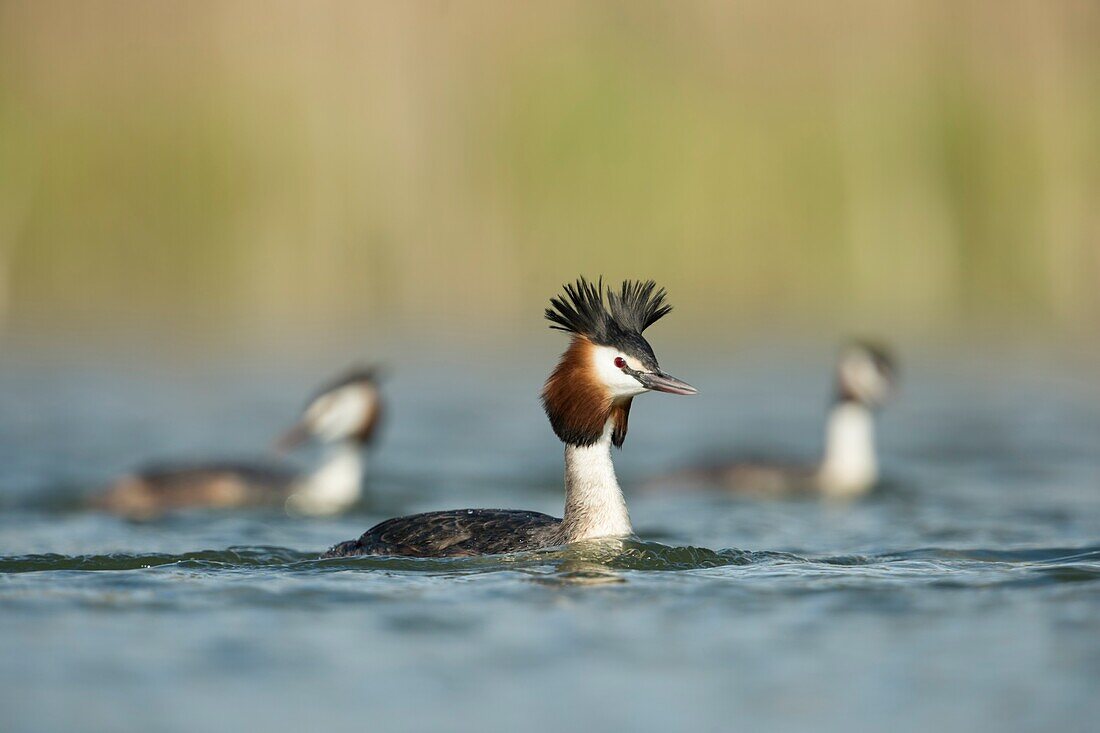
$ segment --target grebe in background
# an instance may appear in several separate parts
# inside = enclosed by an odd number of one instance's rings
[[[301,473],[289,466],[226,462],[152,465],[119,479],[91,502],[97,508],[136,519],[149,519],[172,511],[193,508],[228,508],[284,504],[290,514],[323,515],[341,512],[356,502],[360,496],[365,465],[363,450],[375,434],[382,408],[375,368],[354,370],[319,390],[303,411],[298,422],[277,443],[282,452],[312,439],[323,445],[323,458],[312,471]]]
[[[841,350],[836,372],[836,394],[826,421],[823,457],[815,464],[783,464],[774,462],[740,461],[686,471],[666,479],[664,483],[680,480],[718,486],[729,491],[760,496],[779,496],[797,494],[816,494],[829,497],[850,498],[865,494],[873,488],[879,477],[875,441],[874,412],[890,398],[895,390],[897,372],[893,358],[880,346],[864,341],[853,341]]]
[[[608,288],[605,297],[602,281],[594,285],[581,278],[575,285],[565,285],[565,295],[553,299],[545,314],[555,329],[572,333],[572,341],[543,387],[542,402],[554,432],[565,445],[565,511],[562,519],[527,510],[471,509],[425,513],[387,520],[366,531],[360,538],[335,545],[323,557],[367,555],[398,555],[428,557],[465,556],[528,551],[591,539],[629,536],[632,532],[626,505],[614,471],[610,453],[611,446],[622,447],[626,435],[632,398],[649,390],[685,395],[696,394],[695,388],[662,372],[643,331],[672,310],[664,301],[666,293],[652,282],[625,282],[617,293]]]

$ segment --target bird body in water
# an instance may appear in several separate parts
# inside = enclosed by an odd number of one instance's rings
[[[897,371],[894,360],[883,347],[858,340],[846,345],[842,350],[837,364],[835,397],[826,422],[823,454],[819,462],[802,464],[747,460],[720,462],[667,477],[661,483],[704,484],[732,492],[760,496],[813,495],[840,498],[851,498],[868,493],[878,481],[879,473],[875,440],[874,412],[891,397],[896,387]]]
[[[529,551],[586,540],[631,536],[632,530],[626,504],[613,467],[610,448],[624,445],[632,398],[650,390],[685,395],[697,393],[693,387],[661,371],[651,347],[641,333],[671,310],[665,303],[665,291],[651,282],[625,282],[618,291],[580,279],[573,285],[565,286],[565,294],[553,299],[545,315],[554,328],[571,334],[571,343],[543,387],[542,402],[554,432],[565,445],[565,509],[562,519],[531,511],[492,509],[466,509],[419,514],[391,519],[374,526],[357,539],[337,544],[322,556],[327,558],[363,555],[395,555],[425,557],[469,556]]]
[[[356,369],[325,386],[310,399],[298,422],[279,441],[280,450],[287,450],[310,440],[323,444],[323,459],[312,471],[301,473],[290,466],[264,463],[220,462],[152,464],[120,478],[92,501],[94,507],[135,519],[150,519],[170,512],[193,508],[221,509],[282,504],[291,514],[330,514],[342,511],[359,499],[365,469],[364,448],[374,437],[382,410],[375,369]]]

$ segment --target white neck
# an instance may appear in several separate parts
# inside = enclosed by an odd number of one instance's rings
[[[574,542],[588,539],[629,536],[633,533],[624,497],[617,481],[610,453],[613,427],[612,421],[608,421],[601,438],[591,446],[584,447],[565,445],[565,481],[566,497],[563,527],[566,542]]]
[[[287,499],[287,508],[292,514],[322,515],[339,513],[354,504],[360,496],[365,465],[365,461],[359,446],[352,441],[343,441],[327,447],[324,458],[316,469],[299,480],[292,495]]]
[[[824,493],[839,496],[850,496],[864,493],[872,487],[878,476],[873,417],[871,411],[865,406],[856,402],[842,401],[833,406],[827,422],[824,458],[818,474],[819,482]]]

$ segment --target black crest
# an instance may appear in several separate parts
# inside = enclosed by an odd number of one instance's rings
[[[666,291],[662,288],[658,289],[654,281],[650,280],[646,282],[636,281],[624,281],[618,294],[608,289],[608,300],[613,320],[629,331],[640,333],[670,312],[673,307],[665,303]]]
[[[845,347],[846,351],[862,351],[872,360],[879,371],[889,378],[896,378],[898,370],[897,362],[889,348],[880,342],[874,340],[861,338],[851,340]]]
[[[641,335],[644,330],[671,311],[672,307],[665,303],[666,290],[657,287],[654,281],[624,281],[618,293],[609,288],[605,292],[601,277],[595,285],[581,277],[573,284],[563,285],[564,294],[551,299],[551,308],[546,309],[545,316],[552,324],[551,328],[584,336],[596,344],[614,346],[641,352],[642,356],[652,357],[652,351]]]
[[[377,365],[355,365],[338,377],[329,381],[319,388],[311,395],[307,404],[312,402],[324,395],[338,389],[360,383],[376,384],[382,376],[382,369]]]

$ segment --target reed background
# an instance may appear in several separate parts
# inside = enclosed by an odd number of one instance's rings
[[[1,0],[0,28],[0,334],[60,340],[157,333],[181,340],[220,338],[229,343],[289,342],[320,333],[357,339],[447,331],[490,338],[534,329],[547,296],[578,274],[657,277],[683,312],[675,330],[709,338],[778,329],[829,335],[855,329],[935,337],[1051,338],[1091,344],[1100,330],[1100,7],[1094,2],[402,2],[70,2]]]

